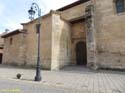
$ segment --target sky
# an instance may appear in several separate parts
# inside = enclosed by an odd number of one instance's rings
[[[28,13],[28,11],[30,8],[32,3],[34,2],[38,4],[41,9],[42,15],[46,14],[47,13],[52,9],[53,10],[55,10],[71,3],[76,1],[78,0],[0,0],[0,33],[5,32],[5,29],[9,29],[9,31],[12,31],[16,29],[22,29],[22,25],[21,27],[20,23],[24,23],[30,21]],[[36,16],[37,18],[37,15]]]

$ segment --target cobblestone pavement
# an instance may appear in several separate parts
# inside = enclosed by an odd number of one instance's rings
[[[10,67],[0,66],[0,78],[4,78],[9,79],[13,81],[25,83],[29,83],[40,86],[41,85],[49,86],[52,87],[56,87],[60,89],[61,88],[63,89],[78,90],[72,93],[81,93],[82,90],[82,93],[125,93],[125,72],[109,71],[93,71],[86,68],[80,67],[73,67],[75,66],[68,67],[60,71],[43,71],[41,72],[42,76],[42,81],[38,83],[34,82],[35,70],[33,69],[25,69]],[[17,80],[16,78],[15,80],[17,72],[18,73],[24,74],[23,75],[21,79],[22,80]],[[70,93],[69,91],[68,93]]]

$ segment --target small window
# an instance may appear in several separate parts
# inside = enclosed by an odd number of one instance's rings
[[[13,42],[13,38],[10,38],[10,44],[11,46]]]
[[[116,11],[117,13],[121,13],[125,11],[124,2],[124,0],[116,0]]]

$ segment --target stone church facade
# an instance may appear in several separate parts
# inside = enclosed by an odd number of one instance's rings
[[[41,67],[46,69],[57,70],[67,65],[80,65],[85,66],[89,68],[96,69],[100,68],[121,69],[125,69],[125,11],[124,7],[125,1],[123,0],[79,0],[71,4],[61,8],[55,11],[51,11],[47,14],[41,17],[41,39],[40,37],[41,43],[40,51],[41,57]],[[37,42],[36,25],[38,21],[38,19],[33,20],[27,23],[22,23],[24,29],[20,30],[16,30],[12,32],[10,32],[2,36],[4,39],[4,46],[3,63],[6,64],[10,64],[22,66],[35,66],[36,64],[37,52]]]

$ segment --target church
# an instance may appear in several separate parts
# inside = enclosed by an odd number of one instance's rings
[[[97,69],[125,69],[125,0],[79,0],[75,2],[56,10],[52,10],[47,14],[40,17],[41,26],[40,31],[40,36],[41,34],[40,41],[40,64],[43,69],[55,70],[59,70],[64,67],[68,65],[78,65],[96,70]],[[36,66],[37,58],[37,39],[36,26],[38,19],[35,19],[27,23],[21,23],[23,27],[23,29],[18,29],[14,31],[7,33],[2,36],[3,39],[4,37],[4,42],[3,59],[2,63],[4,64],[20,66],[27,66],[34,67]]]

